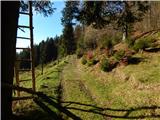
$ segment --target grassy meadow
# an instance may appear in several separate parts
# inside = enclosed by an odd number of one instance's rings
[[[138,53],[133,56],[133,58],[138,58],[141,60],[136,63],[130,64],[126,66],[119,66],[115,68],[110,72],[105,72],[101,71],[98,65],[88,67],[88,66],[81,64],[81,59],[77,59],[75,55],[69,56],[65,58],[59,62],[52,62],[44,67],[44,73],[42,76],[40,66],[36,68],[36,87],[38,91],[41,91],[48,96],[51,96],[56,103],[59,104],[83,120],[91,120],[89,119],[97,120],[110,119],[114,120],[123,119],[141,119],[152,120],[159,119],[160,115],[160,93],[159,95],[160,87],[160,63],[159,65],[160,57],[160,52],[152,53],[148,53],[144,52],[142,53]],[[22,102],[17,103],[14,108],[15,113],[22,113],[22,115],[29,110],[37,110],[36,115],[40,118],[44,117],[44,119],[49,120],[53,118],[48,117],[47,112],[45,112],[31,100],[27,100]],[[56,109],[48,103],[45,103],[49,108],[64,119],[74,119],[68,116]],[[21,83],[25,88],[31,85],[29,82],[25,81]],[[20,76],[27,79],[29,75],[25,73]],[[20,93],[24,96],[26,94]],[[58,69],[61,72],[57,72]]]

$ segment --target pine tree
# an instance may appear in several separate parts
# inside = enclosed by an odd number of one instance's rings
[[[79,2],[77,1],[66,1],[65,3],[65,7],[62,12],[63,18],[62,16],[61,22],[62,20],[62,25],[64,26],[63,33],[63,45],[65,48],[64,47],[65,53],[66,54],[73,54],[75,52],[76,48],[76,43],[74,38],[73,27],[73,25],[76,23],[73,23],[74,18],[77,16],[78,12],[78,8]]]
[[[120,14],[120,15],[115,16],[118,18],[117,23],[118,27],[120,27],[123,33],[123,40],[127,39],[128,37],[128,31],[131,27],[132,29],[133,24],[139,21],[143,20],[143,18],[149,7],[149,6],[148,2],[132,1],[124,1],[123,3],[122,1],[121,7],[123,8],[121,13]]]
[[[56,60],[57,56],[57,49],[55,44],[53,38],[47,38],[47,41],[45,43],[45,54],[46,56],[45,63],[52,61],[52,60]]]
[[[108,24],[109,21],[105,18],[103,17],[107,17],[105,15],[105,3],[107,2],[103,1],[84,1],[82,4],[81,8],[79,12],[79,14],[77,18],[77,20],[79,20],[82,24],[86,25],[90,26],[88,25],[92,25],[96,28],[103,28],[104,26],[104,25]]]
[[[34,45],[34,48],[35,52],[34,50],[35,56],[35,66],[38,66],[40,63],[40,49],[39,45]]]
[[[41,67],[42,69],[41,74],[43,74],[43,68],[45,61],[46,54],[45,53],[45,44],[44,40],[39,44],[40,50],[40,59]]]
[[[23,50],[23,51],[18,54],[20,55],[18,55],[20,59],[30,59],[30,51],[26,50]],[[23,69],[30,69],[31,67],[31,66],[30,62],[26,61],[22,61],[21,63],[20,61],[20,68]]]
[[[93,27],[98,28],[104,28],[105,26],[106,25],[112,23],[112,24],[116,24],[118,29],[120,28],[121,30],[124,34],[124,38],[125,40],[128,36],[128,31],[132,26],[134,23],[142,20],[144,15],[148,9],[148,2],[142,1],[144,2],[136,1],[84,1],[83,4],[82,8],[78,17],[77,17],[79,21],[83,24],[88,25],[93,25]]]

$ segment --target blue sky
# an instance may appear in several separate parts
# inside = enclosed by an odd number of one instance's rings
[[[64,6],[65,6],[64,1],[54,1],[54,8],[56,8],[55,12],[51,16],[47,17],[42,16],[44,15],[33,13],[33,22],[34,32],[33,30],[34,38],[34,43],[38,44],[40,42],[43,40],[46,40],[47,37],[55,37],[57,34],[58,36],[62,34],[63,26],[61,24],[61,19],[62,15],[61,11],[63,10]],[[29,25],[29,17],[25,15],[20,15],[19,20],[19,25]],[[17,47],[25,47],[29,46],[29,41],[25,40],[18,39],[17,42]],[[18,29],[18,36],[27,37],[29,37],[29,31],[28,29],[24,29],[25,31],[25,33]]]

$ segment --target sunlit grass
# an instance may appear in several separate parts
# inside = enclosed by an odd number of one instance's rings
[[[98,120],[102,120],[106,118],[102,115],[93,113],[96,111],[103,113],[107,115],[119,116],[136,117],[144,115],[145,116],[154,114],[155,115],[160,115],[160,109],[140,109],[144,107],[160,106],[160,96],[159,92],[160,88],[160,62],[160,53],[158,52],[156,53],[145,53],[141,54],[139,53],[133,56],[134,57],[144,58],[138,63],[134,64],[130,64],[127,66],[119,66],[110,72],[103,72],[99,69],[94,67],[88,67],[81,64],[81,59],[77,60],[75,56],[69,56],[61,61],[59,64],[52,63],[48,64],[44,67],[44,73],[45,74],[41,75],[41,70],[40,66],[37,67],[36,72],[36,87],[38,91],[42,91],[49,96],[57,98],[58,94],[62,95],[61,96],[61,101],[63,106],[64,106],[74,114],[84,120],[91,120],[89,119]],[[31,104],[28,102],[24,102],[23,106],[19,106],[19,110],[26,106],[30,104],[32,108],[37,108],[33,103]],[[61,83],[62,89],[62,93],[58,93],[57,88]],[[108,110],[100,111],[95,107],[106,108],[111,108]],[[26,74],[20,74],[25,78],[29,77],[29,74],[25,73]],[[57,68],[63,70],[61,74],[57,72]],[[48,105],[52,110],[58,112],[50,105]],[[69,119],[67,116],[63,115],[63,119]],[[29,86],[30,84],[26,82],[24,85]],[[114,120],[118,120],[118,118],[111,118]],[[111,109],[119,110],[120,111],[115,111]],[[62,103],[64,102],[71,102],[69,103]],[[80,102],[82,104],[76,104]],[[76,110],[70,108],[76,108]],[[153,118],[147,118],[150,120]],[[84,110],[89,112],[82,111]],[[75,102],[77,103],[70,103]]]
[[[114,70],[112,72],[106,73],[105,74],[96,69],[92,68],[86,68],[86,66],[82,65],[80,65],[83,70],[81,71],[87,71],[83,73],[85,78],[86,79],[83,79],[85,84],[86,84],[95,97],[95,101],[101,106],[113,108],[118,109],[123,109],[140,108],[146,106],[160,106],[160,96],[158,91],[160,90],[160,65],[159,60],[160,62],[160,56],[159,52],[157,53],[151,53],[137,54],[134,56],[145,58],[144,60],[139,63],[133,65],[131,64],[125,67],[118,67]],[[144,109],[145,110],[138,110],[133,112],[128,116],[149,115],[152,113],[152,110],[148,110]],[[124,115],[124,112],[109,112],[112,114],[120,115]],[[154,114],[159,114],[159,109],[155,110]],[[96,72],[99,71],[98,73]]]
[[[54,98],[57,98],[58,94],[56,90],[60,83],[60,72],[58,72],[61,68],[62,70],[65,64],[66,64],[67,58],[65,58],[59,61],[60,62],[55,61],[55,62],[51,62],[50,64],[44,65],[44,71],[42,75],[41,72],[41,66],[39,66],[35,69],[36,83],[36,91],[41,92],[42,92],[48,96],[50,96]],[[34,100],[25,100],[17,103],[16,102],[12,103],[15,104],[13,108],[14,113],[16,113],[24,115],[24,119],[28,119],[32,120],[37,119],[38,117],[42,119],[50,120],[51,118],[46,116],[49,116],[38,106],[32,101]],[[31,80],[27,81],[24,81],[31,78],[31,73],[27,72],[23,72],[25,73],[20,73],[20,80],[25,80],[22,82],[20,82],[20,86],[27,88],[32,88],[32,82]],[[35,113],[37,114],[37,118],[36,117],[34,118],[31,113],[29,114],[30,111],[42,111],[41,114]],[[56,113],[58,114],[57,108],[56,110],[53,106],[52,106],[44,102],[48,107]],[[20,92],[20,95],[21,97],[26,96],[31,96],[31,95],[24,92]],[[18,96],[16,95],[14,94],[14,96]],[[58,101],[53,100],[56,102]],[[28,116],[25,115],[28,114]],[[56,62],[56,64],[54,63]],[[15,81],[14,82],[15,84]]]

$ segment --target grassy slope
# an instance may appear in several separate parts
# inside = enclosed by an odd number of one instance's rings
[[[91,119],[96,120],[111,119],[131,119],[135,117],[137,119],[141,119],[142,116],[151,116],[154,118],[147,117],[144,119],[157,119],[152,116],[156,115],[160,115],[160,109],[156,108],[160,106],[160,93],[159,95],[160,87],[160,63],[159,65],[160,57],[160,52],[156,53],[150,53],[136,54],[135,57],[144,58],[140,63],[135,64],[131,64],[125,67],[123,66],[118,67],[111,72],[107,73],[100,71],[97,65],[93,67],[89,67],[82,65],[80,60],[76,60],[75,56],[69,57],[65,60],[70,62],[67,64],[63,61],[58,65],[54,65],[51,63],[46,66],[44,70],[44,75],[40,75],[40,70],[36,69],[37,81],[37,90],[42,91],[48,95],[56,98],[58,96],[57,87],[61,84],[62,93],[60,93],[62,105],[75,114],[84,120],[89,120]],[[41,109],[32,102],[27,101],[22,103],[24,105],[17,106],[15,110],[24,111],[31,107],[32,110],[37,109],[36,114],[41,114],[35,119],[44,119],[49,120],[50,118],[46,114],[41,111]],[[64,68],[61,75],[54,71],[56,70],[59,65],[59,68]],[[148,109],[143,107],[155,107],[155,109]],[[27,78],[28,74],[22,74],[22,76]],[[68,117],[64,115],[64,120]],[[24,85],[28,86],[27,81]],[[34,111],[33,113],[29,115],[33,115]],[[46,87],[42,87],[45,85]]]
[[[43,76],[41,73],[41,68],[39,65],[36,69],[36,87],[37,91],[41,91],[42,92],[48,96],[50,96],[54,98],[57,98],[59,93],[57,91],[58,87],[60,83],[60,72],[56,72],[59,70],[61,71],[65,65],[68,58],[63,58],[65,59],[60,60],[59,64],[58,61],[50,63],[50,64],[45,65],[44,70]],[[18,115],[20,119],[27,120],[52,120],[45,111],[44,111],[31,100],[25,100],[23,101],[17,102],[13,102],[13,111]],[[31,77],[31,73],[26,73],[28,72],[20,74],[20,80],[23,79],[23,80],[28,79]],[[21,82],[20,85],[21,86],[29,88],[31,88],[31,81],[23,81],[25,82]],[[21,96],[28,96],[29,94],[22,92],[21,91]],[[52,107],[49,106],[51,105],[48,105],[53,111],[57,113],[57,110]]]
[[[155,118],[156,115],[160,115],[160,93],[159,95],[160,87],[160,52],[154,53],[144,53],[142,54],[139,53],[134,55],[134,57],[139,58],[143,58],[141,62],[133,64],[126,66],[120,66],[114,69],[108,73],[103,72],[99,69],[98,64],[94,66],[90,67],[81,64],[81,59],[77,60],[75,56],[71,56],[66,58],[59,63],[61,64],[55,65],[52,63],[46,65],[44,70],[44,74],[42,76],[39,68],[36,69],[36,83],[38,91],[42,91],[49,96],[57,98],[57,96],[61,96],[62,105],[75,114],[84,120],[88,120],[93,119],[93,120],[114,119],[133,119],[131,118],[142,119],[144,115],[146,120],[154,119],[153,120],[160,118]],[[26,113],[26,111],[30,110],[32,114],[28,113],[27,115],[33,116],[29,119],[35,120],[40,119],[45,120],[50,120],[47,114],[46,114],[37,106],[31,101],[26,101],[22,103],[24,104],[16,105],[15,110],[19,113]],[[63,69],[61,74],[56,73],[57,68]],[[27,79],[29,75],[26,73],[20,76]],[[29,87],[29,82],[23,82],[23,86]],[[56,90],[59,85],[61,85],[61,92]],[[64,119],[67,119],[67,116],[63,115]],[[68,61],[69,63],[67,64],[63,61]],[[56,112],[54,108],[51,109]],[[34,114],[38,114],[35,117]],[[32,111],[35,110],[35,112]]]
[[[126,67],[119,67],[114,70],[110,73],[104,73],[99,71],[98,72],[96,67],[94,68],[86,68],[88,73],[88,75],[86,75],[86,71],[84,76],[88,79],[86,81],[85,79],[85,84],[89,87],[95,97],[95,99],[97,103],[101,103],[101,106],[107,107],[115,109],[121,109],[125,110],[125,109],[129,110],[137,108],[140,110],[134,110],[127,116],[125,117],[141,116],[145,115],[146,116],[150,116],[151,114],[158,115],[160,114],[160,109],[156,109],[155,111],[150,109],[140,109],[140,108],[144,107],[145,106],[149,107],[154,106],[160,106],[160,96],[159,92],[160,88],[160,63],[159,65],[160,57],[160,53],[152,53],[150,54],[138,54],[135,56],[142,56],[146,58],[144,61],[138,64],[134,65],[129,65]],[[126,112],[118,111],[110,111],[110,113],[108,114],[122,116],[126,114]],[[84,68],[84,65],[80,67]]]
[[[81,64],[80,60],[76,62],[73,58],[69,60],[71,62],[64,70],[62,86],[63,84],[63,100],[66,101],[79,102],[83,104],[91,104],[96,107],[90,107],[92,106],[87,107],[83,105],[73,104],[67,106],[79,110],[72,110],[72,112],[78,115],[83,119],[87,120],[92,119],[96,119],[94,120],[101,119],[109,118],[118,119],[133,119],[131,118],[142,119],[144,115],[146,119],[160,119],[153,116],[160,115],[160,108],[158,108],[160,105],[160,93],[159,95],[160,87],[160,63],[159,65],[160,57],[160,53],[149,53],[137,54],[133,57],[144,58],[140,63],[135,64],[131,64],[125,67],[121,66],[115,69],[109,73],[105,73],[99,70],[97,66],[92,67],[88,67]],[[96,109],[97,106],[103,109]]]

